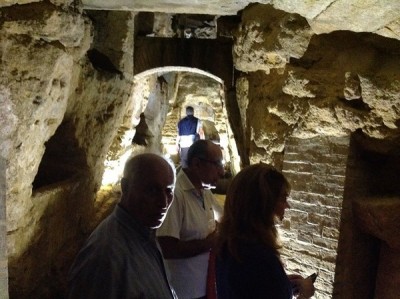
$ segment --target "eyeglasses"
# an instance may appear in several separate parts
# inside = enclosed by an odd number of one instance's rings
[[[213,164],[214,166],[224,168],[224,162],[221,160],[216,161],[203,158],[201,158],[199,157],[200,160]]]

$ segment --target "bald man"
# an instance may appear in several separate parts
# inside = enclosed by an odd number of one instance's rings
[[[142,154],[129,159],[126,164],[121,184],[122,195],[119,203],[114,210],[93,232],[77,256],[71,268],[68,281],[69,285],[68,294],[68,299],[127,299],[140,298],[153,299],[176,298],[175,293],[169,284],[166,274],[161,254],[155,239],[155,231],[162,223],[172,202],[175,180],[175,169],[167,160],[155,154]]]
[[[181,169],[177,176],[176,188],[174,194],[174,200],[163,224],[157,231],[157,235],[170,276],[171,283],[177,294],[179,299],[205,298],[206,292],[209,253],[214,244],[216,222],[222,214],[222,208],[215,199],[209,188],[215,187],[218,181],[224,173],[223,158],[220,146],[209,140],[198,140],[189,149],[187,159],[189,167]]]

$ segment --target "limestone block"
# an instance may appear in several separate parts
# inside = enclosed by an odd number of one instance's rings
[[[134,19],[135,13],[131,12],[111,11],[96,11],[88,11],[87,13],[92,21],[93,20],[94,33],[93,43],[91,46],[98,51],[108,59],[116,70],[123,72],[126,77],[128,74],[132,75],[133,69],[133,39],[135,34],[134,31]]]
[[[340,23],[346,24],[347,30],[358,32],[375,32],[385,27],[386,24],[399,19],[400,5],[399,1],[356,0],[350,2],[345,0],[331,2],[320,14],[309,21],[312,28],[315,33],[327,33],[336,30]]]
[[[345,77],[344,97],[348,100],[353,100],[362,98],[361,97],[361,90],[360,81],[358,77],[350,72],[346,72]]]
[[[91,41],[90,26],[84,18],[73,13],[69,16],[61,10],[50,4],[38,3],[15,7],[16,11],[8,10],[3,10],[4,21],[0,35],[0,48],[2,59],[0,78],[0,97],[3,105],[1,122],[7,122],[1,128],[2,141],[1,155],[8,160],[7,177],[7,228],[10,233],[8,240],[8,251],[10,258],[14,257],[25,250],[31,243],[38,228],[43,206],[32,200],[32,185],[45,151],[45,143],[51,138],[62,121],[67,110],[70,94],[75,90],[77,74],[73,61],[79,61],[89,47]]]
[[[392,22],[387,24],[386,26],[379,28],[376,32],[377,34],[390,38],[395,39],[399,39],[400,33],[400,19],[397,19]]]
[[[48,0],[55,5],[59,6],[63,6],[65,7],[69,6],[73,4],[74,5],[74,9],[81,9],[81,3],[77,1],[71,0]]]
[[[62,10],[53,5],[45,3],[33,4],[17,7],[14,10],[18,10],[16,19],[12,14],[5,14],[5,21],[3,25],[3,30],[10,35],[29,35],[32,39],[43,40],[49,42],[57,41],[66,47],[78,47],[85,35],[85,19],[81,14],[68,12]]]
[[[368,78],[360,76],[360,85],[362,92],[363,101],[371,108],[373,112],[378,118],[382,118],[382,123],[387,127],[391,129],[397,129],[398,127],[396,123],[399,119],[400,103],[400,97],[398,96],[400,92],[400,73],[391,73],[390,70],[382,70],[380,74],[379,73],[372,77]],[[399,68],[400,64],[398,64]]]
[[[248,80],[244,77],[240,78],[236,81],[236,96],[238,103],[238,107],[239,107],[242,126],[242,129],[245,130],[246,128],[246,124],[247,120],[246,113],[249,102],[248,96],[249,88],[249,84]]]
[[[173,14],[154,13],[154,20],[153,31],[155,36],[168,37],[174,37],[175,33],[172,29],[172,22]]]
[[[332,4],[333,0],[322,0],[318,1],[275,1],[274,6],[278,9],[291,13],[297,13],[303,16],[308,19],[313,19],[322,13]]]
[[[380,198],[364,198],[353,201],[353,213],[356,222],[362,230],[385,242],[390,248],[400,250],[400,224],[399,220],[400,206],[400,198],[396,197],[384,197]]]
[[[0,133],[1,139],[0,156],[4,158],[9,156],[9,155],[13,149],[13,138],[15,133],[18,120],[17,116],[14,113],[15,109],[15,105],[12,101],[10,89],[3,85],[0,85],[0,105],[2,108],[0,111]]]
[[[38,2],[42,2],[45,0],[2,0],[0,3],[0,7],[5,7],[17,4],[20,5],[21,5]],[[58,6],[68,6],[75,0],[50,0],[50,2]]]
[[[283,92],[294,97],[301,98],[313,98],[316,96],[312,90],[310,90],[309,85],[310,81],[306,78],[302,77],[297,78],[297,74],[293,71],[292,70],[288,72],[288,76],[286,80],[285,84],[282,89]]]
[[[3,112],[9,112],[1,121],[8,120],[7,125],[3,127],[1,133],[6,139],[6,146],[1,148],[2,156],[7,158],[9,164],[7,171],[7,209],[8,229],[14,231],[19,227],[25,227],[24,232],[28,240],[33,232],[34,226],[31,218],[24,216],[33,208],[33,202],[29,199],[32,191],[32,183],[36,174],[45,149],[45,142],[53,135],[64,116],[66,110],[70,89],[71,73],[64,71],[72,68],[73,58],[62,50],[40,41],[22,45],[19,36],[15,39],[9,39],[7,45],[3,49],[2,55],[3,59],[0,83],[7,92],[8,96],[4,100]],[[27,240],[23,237],[15,238],[10,235],[9,250],[10,256],[14,253],[17,246],[14,242],[23,243]],[[22,250],[27,243],[18,247]]]
[[[0,7],[4,7],[11,6],[16,4],[23,5],[29,3],[35,2],[39,2],[43,0],[4,0],[0,2]]]
[[[249,97],[246,115],[250,126],[257,132],[250,137],[256,146],[264,149],[270,155],[273,148],[267,144],[273,141],[275,145],[274,151],[279,148],[276,143],[284,140],[279,138],[272,138],[271,131],[276,132],[278,136],[289,134],[298,138],[311,138],[318,135],[343,136],[360,129],[369,136],[376,138],[384,138],[396,135],[398,128],[399,113],[400,109],[398,96],[400,79],[398,71],[400,64],[396,51],[387,40],[379,39],[374,41],[371,36],[350,38],[350,33],[338,33],[331,36],[314,37],[302,58],[287,65],[285,73],[272,72],[264,77],[260,74],[248,75],[249,87],[247,93]],[[384,45],[388,50],[393,49],[392,55],[382,51],[374,45]],[[271,122],[271,114],[277,117],[275,123]],[[278,126],[278,120],[286,125]],[[265,117],[256,115],[264,113]],[[253,105],[259,107],[253,110]],[[379,60],[379,64],[372,63]]]
[[[322,0],[315,1],[271,0],[259,0],[258,3],[273,5],[277,9],[285,11],[289,13],[301,15],[309,21],[314,32],[318,34],[329,33],[334,31],[347,30],[359,32],[373,32],[389,37],[399,39],[399,28],[397,24],[400,17],[400,2],[397,0]],[[120,10],[128,10],[153,12],[202,14],[217,15],[235,15],[240,11],[251,5],[255,1],[245,0],[234,1],[232,0],[199,0],[195,1],[187,0],[174,1],[156,0],[138,0],[134,1],[126,0],[83,0],[83,5],[89,9]]]
[[[7,227],[6,222],[7,224],[6,213],[6,198],[5,194],[6,186],[6,160],[0,157],[0,297],[7,299],[8,289],[8,283],[7,260]]]
[[[239,29],[234,47],[234,59],[235,67],[240,70],[245,72],[261,70],[268,74],[271,69],[283,69],[289,61],[290,57],[298,58],[302,56],[306,50],[312,33],[308,25],[306,20],[298,15],[291,14],[287,14],[281,11],[275,10],[270,6],[266,5],[254,5],[245,10],[242,16],[242,23]]]
[[[75,135],[78,140],[79,145],[85,150],[88,167],[93,170],[94,181],[100,182],[104,165],[103,163],[109,148],[122,121],[128,107],[128,102],[133,100],[134,86],[132,81],[118,75],[105,75],[92,70],[87,73],[82,74],[85,79],[84,89],[79,96],[77,101],[74,101],[74,106],[69,108],[74,120],[76,131]],[[134,103],[139,106],[141,103]]]

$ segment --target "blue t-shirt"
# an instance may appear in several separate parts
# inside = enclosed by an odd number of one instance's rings
[[[197,132],[198,118],[194,117],[192,114],[181,119],[178,123],[178,132],[179,136],[188,135],[195,135]]]
[[[262,298],[269,299],[292,299],[293,296],[291,284],[279,259],[273,251],[273,250],[261,244],[244,243],[239,246],[239,251],[240,261],[236,260],[225,247],[218,255],[216,259],[216,278],[218,299],[258,299]]]

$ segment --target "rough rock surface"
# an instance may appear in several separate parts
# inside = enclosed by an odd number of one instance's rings
[[[270,4],[276,9],[298,14],[306,18],[313,30],[316,34],[327,33],[342,30],[347,30],[357,32],[372,32],[386,37],[400,39],[400,2],[396,0],[379,1],[377,0],[334,0],[312,1],[274,0],[262,0],[257,2],[261,4]],[[183,13],[219,15],[235,15],[253,2],[249,0],[242,0],[238,1],[228,0],[208,1],[210,0],[201,0],[194,2],[190,0],[178,1],[152,0],[141,0],[137,1],[123,0],[116,0],[111,2],[107,0],[83,0],[85,7],[97,9],[115,9],[141,11],[149,11],[173,13]]]
[[[242,22],[236,35],[236,40],[234,48],[234,59],[236,68],[244,72],[263,70],[268,74],[271,69],[284,69],[290,58],[299,58],[303,55],[307,48],[312,35],[312,32],[306,20],[301,16],[276,10],[271,6],[252,5],[242,13]]]
[[[143,112],[156,145],[163,138],[162,127],[171,112],[171,122],[177,121],[181,106],[187,103],[206,103],[205,114],[215,121],[216,130],[232,142],[232,133],[223,121],[229,119],[235,128],[240,128],[244,133],[233,132],[247,162],[267,161],[281,166],[288,139],[294,137],[300,140],[315,137],[348,137],[358,130],[370,138],[386,141],[394,154],[398,152],[400,114],[400,100],[399,1],[332,1],[304,1],[295,5],[293,1],[260,1],[266,5],[252,5],[241,13],[242,19],[234,38],[236,86],[222,87],[208,78],[188,77],[176,106],[171,108],[171,100],[178,97],[164,94],[165,83],[153,74],[138,82],[133,76],[134,12],[125,11],[134,3],[134,10],[162,11],[195,13],[197,9],[217,15],[233,14],[248,5],[249,1],[206,1],[166,3],[162,1],[124,1],[124,11],[83,11],[76,1],[35,1],[16,0],[1,2],[0,19],[0,114],[1,156],[6,159],[6,199],[0,220],[7,225],[8,259],[0,261],[2,265],[9,265],[11,298],[53,298],[63,290],[66,272],[77,249],[83,240],[108,209],[96,195],[110,161],[132,150],[130,144]],[[118,1],[86,0],[85,5],[121,5]],[[224,97],[237,104],[237,111],[223,101]],[[331,289],[333,277],[327,277],[325,281]],[[177,82],[167,80],[169,87]]]
[[[274,30],[265,30],[262,35],[254,33],[254,19],[265,19],[266,24],[259,22],[257,28],[270,28],[270,20],[274,18],[267,17],[269,8],[250,7],[251,18],[247,19],[247,12],[242,13],[244,19],[235,44],[235,52],[237,56],[235,63],[240,70],[247,73],[240,80],[248,79],[248,90],[240,90],[241,84],[237,85],[239,95],[244,94],[248,107],[247,114],[253,117],[248,117],[245,125],[251,138],[248,142],[258,160],[258,149],[263,148],[266,152],[266,156],[271,156],[275,152],[283,151],[285,136],[291,135],[300,138],[310,138],[321,134],[329,136],[343,136],[360,129],[368,135],[375,138],[395,138],[400,134],[398,129],[400,101],[398,95],[400,91],[400,75],[397,70],[400,66],[399,51],[395,41],[377,37],[367,34],[352,34],[348,32],[338,32],[327,35],[314,36],[308,41],[305,37],[299,45],[300,49],[306,49],[300,58],[287,53],[286,60],[280,59],[282,63],[275,65],[263,56],[272,53],[276,56],[283,57],[281,48],[276,46],[277,52],[271,52],[270,33],[274,40],[279,40],[279,34]],[[281,31],[287,32],[283,21]],[[281,19],[285,19],[285,15],[279,14]]]
[[[65,282],[65,274],[69,266],[77,239],[77,231],[86,234],[91,230],[94,210],[93,199],[101,183],[104,159],[124,114],[126,105],[132,97],[132,64],[121,58],[121,74],[127,66],[125,77],[99,69],[85,55],[93,43],[93,26],[88,18],[74,9],[69,10],[46,2],[40,2],[12,7],[7,7],[1,11],[0,49],[1,65],[0,79],[1,119],[2,126],[0,130],[2,138],[1,154],[7,161],[6,177],[7,245],[10,282],[10,295],[14,298],[39,298],[52,297],[55,290],[60,290]],[[130,12],[121,15],[119,21],[129,24],[133,18]],[[125,26],[126,36],[132,37],[133,28]],[[46,284],[50,277],[54,278],[54,285]],[[121,47],[120,53],[128,51]],[[66,252],[66,256],[61,256],[60,252]]]

